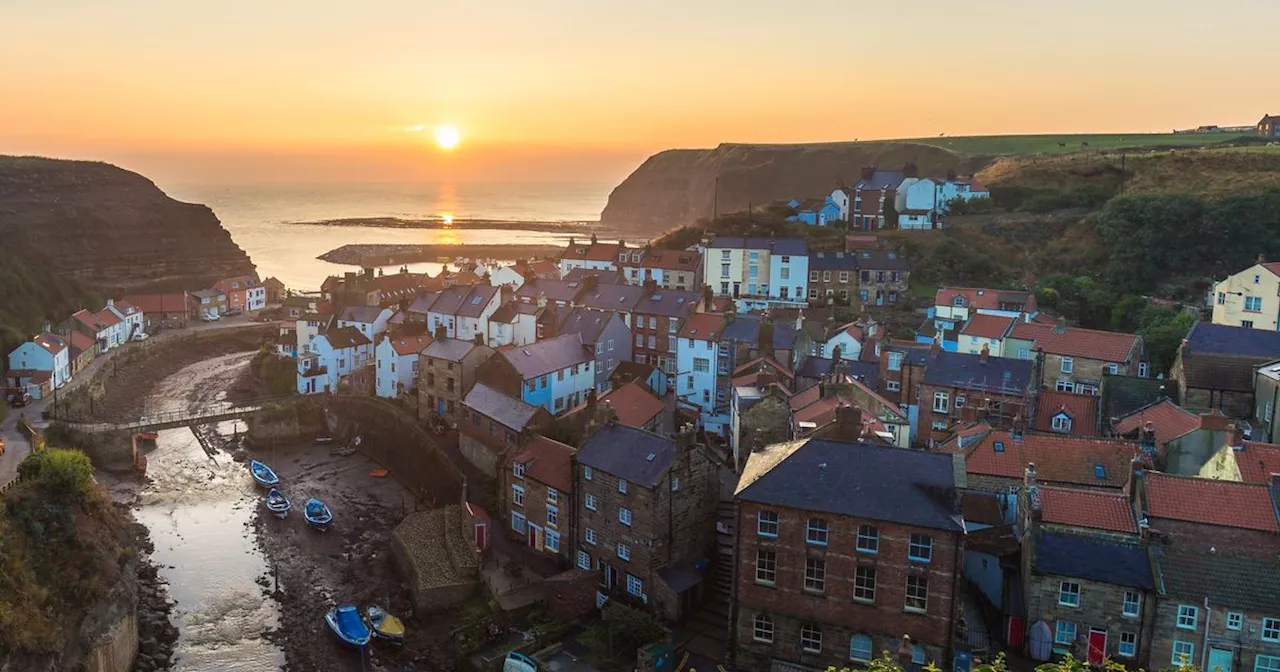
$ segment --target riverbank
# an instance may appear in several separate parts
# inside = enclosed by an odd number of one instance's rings
[[[460,257],[471,259],[490,259],[511,260],[556,257],[564,248],[550,245],[464,244],[453,245],[415,244],[347,244],[318,256],[321,260],[344,265],[366,267],[379,267],[418,263],[450,263]]]

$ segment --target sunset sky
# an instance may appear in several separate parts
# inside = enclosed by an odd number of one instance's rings
[[[1009,0],[858,2],[843,0],[736,1],[488,0],[484,2],[296,0],[191,2],[168,0],[0,0],[0,152],[105,159],[164,179],[201,181],[618,180],[654,151],[672,147],[708,147],[723,142],[788,142],[1009,133],[1164,131],[1202,124],[1248,124],[1280,107],[1280,88],[1275,81],[1275,8],[1269,0],[1078,0],[1068,3]],[[436,147],[431,130],[440,123],[457,125],[463,140],[453,153]]]

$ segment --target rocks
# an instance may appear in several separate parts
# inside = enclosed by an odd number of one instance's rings
[[[139,582],[137,616],[139,643],[139,653],[132,668],[137,672],[150,672],[171,668],[171,659],[179,632],[170,619],[172,608],[175,603],[169,600],[166,587],[159,577],[157,567],[150,559],[150,549],[140,560],[137,573]],[[153,549],[145,528],[139,526],[139,547]]]

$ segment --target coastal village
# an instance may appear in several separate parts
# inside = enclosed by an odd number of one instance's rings
[[[293,373],[291,397],[378,402],[418,425],[466,479],[457,502],[403,516],[391,549],[419,621],[464,604],[479,586],[508,612],[538,608],[564,623],[589,624],[626,608],[660,623],[660,635],[630,651],[635,669],[795,672],[866,666],[885,652],[909,670],[935,663],[962,671],[1004,653],[1015,670],[1067,656],[1096,665],[1280,672],[1280,442],[1275,433],[1280,401],[1280,263],[1262,258],[1216,282],[1167,370],[1156,366],[1141,335],[1082,328],[1039,308],[1036,292],[1012,287],[915,286],[907,258],[876,234],[884,229],[941,229],[954,208],[980,208],[990,193],[974,178],[920,175],[904,170],[865,169],[856,185],[788,204],[793,224],[845,231],[840,249],[814,249],[811,237],[708,236],[682,250],[590,238],[570,239],[558,258],[461,265],[438,274],[368,269],[331,276],[320,288],[287,288],[275,278],[230,277],[196,292],[124,295],[66,317],[7,354],[6,399],[15,409],[53,397],[95,361],[159,332],[236,319],[264,319],[278,324],[270,356]],[[579,643],[505,643],[479,666],[515,660],[544,669],[591,670],[589,653],[571,656],[578,667],[551,666],[547,657],[584,649]],[[916,325],[909,338],[886,324],[904,314]],[[379,449],[392,476],[408,457]]]

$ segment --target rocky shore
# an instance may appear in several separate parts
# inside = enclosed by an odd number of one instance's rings
[[[167,588],[159,576],[157,565],[149,558],[154,549],[147,528],[137,523],[135,527],[139,552],[138,575],[138,598],[137,615],[139,647],[133,668],[134,672],[150,672],[172,668],[174,645],[178,637],[178,628],[172,624],[171,613],[175,603],[169,599]]]

